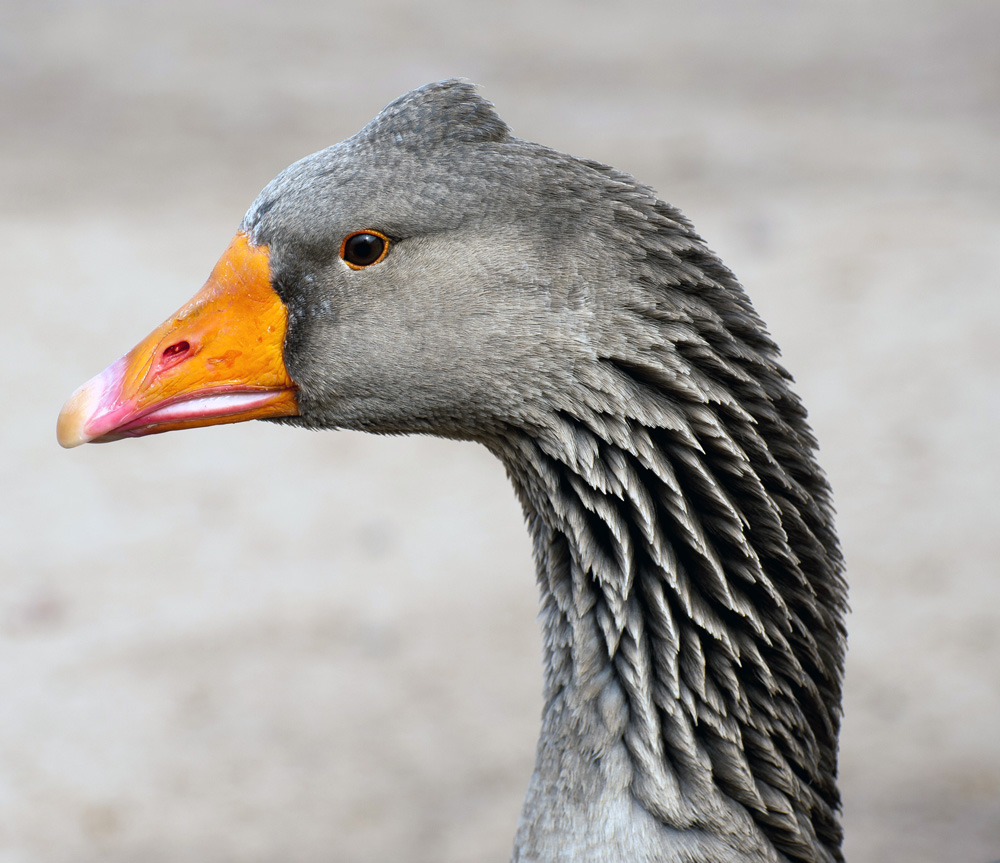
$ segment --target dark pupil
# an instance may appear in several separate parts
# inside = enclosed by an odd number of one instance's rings
[[[350,238],[346,241],[344,253],[345,260],[357,266],[367,266],[377,261],[384,249],[384,240],[376,235],[365,233],[361,233]]]

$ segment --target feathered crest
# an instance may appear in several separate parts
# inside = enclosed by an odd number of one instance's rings
[[[429,84],[409,92],[390,103],[359,133],[359,138],[370,140],[392,141],[400,145],[425,148],[429,144],[452,142],[473,143],[505,140],[510,134],[509,126],[497,115],[492,104],[477,93],[474,85],[461,79],[451,79]]]

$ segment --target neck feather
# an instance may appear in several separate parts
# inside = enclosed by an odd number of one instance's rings
[[[533,427],[512,429],[489,445],[504,462],[522,502],[534,540],[544,632],[545,708],[536,768],[519,829],[515,860],[748,860],[841,861],[836,764],[844,641],[845,590],[827,485],[813,458],[815,443],[772,344],[738,285],[707,253],[700,252],[698,291],[686,297],[682,315],[653,302],[630,310],[634,320],[629,345],[600,350],[565,409],[547,412]]]

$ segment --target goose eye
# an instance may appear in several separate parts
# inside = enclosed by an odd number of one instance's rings
[[[379,232],[372,230],[365,230],[349,234],[343,241],[340,252],[341,258],[353,269],[361,269],[381,261],[388,251],[389,241],[387,237]]]

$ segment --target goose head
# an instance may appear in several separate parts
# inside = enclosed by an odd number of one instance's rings
[[[575,370],[594,362],[602,329],[613,330],[618,324],[599,309],[608,286],[622,283],[632,250],[607,195],[617,188],[632,192],[613,172],[517,139],[467,83],[448,82],[414,91],[393,104],[353,138],[301,160],[277,176],[260,194],[202,292],[128,355],[79,390],[60,417],[59,440],[65,447],[218,422],[277,416],[294,425],[388,432],[423,432],[482,440],[511,426],[544,425],[543,413],[575,399]],[[620,255],[607,255],[606,246],[617,243]]]

